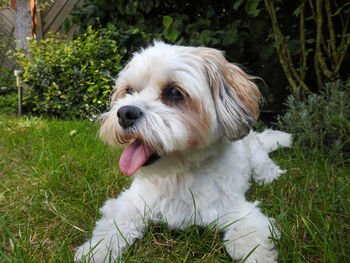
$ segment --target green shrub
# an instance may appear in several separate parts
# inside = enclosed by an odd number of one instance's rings
[[[320,94],[311,94],[305,99],[300,99],[298,94],[288,96],[286,103],[287,108],[286,113],[282,116],[278,116],[278,121],[277,126],[281,129],[285,130],[293,134],[294,142],[307,149],[321,151],[326,154],[335,159],[342,158],[349,159],[350,155],[350,95],[349,91],[350,85],[350,80],[345,82],[338,81],[326,84]]]
[[[15,93],[9,93],[11,94],[0,95],[0,105],[1,113],[11,113],[13,114],[17,112],[17,94]]]
[[[17,95],[16,80],[14,77],[13,72],[11,69],[5,68],[0,68],[0,107],[1,113],[15,113],[17,110]]]
[[[24,110],[39,114],[61,117],[93,117],[105,109],[108,102],[110,91],[113,85],[113,80],[120,69],[120,57],[118,53],[116,41],[110,39],[110,32],[106,30],[93,31],[90,27],[86,32],[73,40],[67,41],[53,35],[41,41],[32,40],[29,45],[29,48],[31,56],[27,56],[23,53],[16,53],[18,63],[23,69],[23,81],[29,85],[28,91],[24,96]]]
[[[3,95],[13,93],[17,91],[16,82],[16,80],[13,73],[13,70],[8,68],[3,67],[1,68],[0,69],[0,96]]]
[[[79,24],[82,31],[89,25],[95,28],[108,27],[114,32],[113,37],[118,43],[120,53],[123,57],[123,61],[128,61],[134,51],[149,44],[155,39],[160,39],[166,42],[174,44],[197,46],[206,46],[224,50],[229,60],[244,65],[252,75],[256,75],[267,81],[258,85],[271,106],[271,102],[276,101],[279,105],[289,92],[286,88],[287,82],[283,74],[274,45],[273,35],[271,31],[270,20],[263,8],[263,0],[251,0],[247,1],[239,0],[235,1],[227,0],[221,1],[153,0],[130,1],[126,0],[85,0],[82,6],[77,7],[72,13],[74,23]]]
[[[280,110],[284,100],[290,92],[287,86],[291,86],[292,80],[298,76],[299,82],[304,84],[309,89],[314,92],[318,92],[318,85],[321,74],[323,81],[343,78],[349,75],[350,69],[350,52],[346,52],[348,44],[345,44],[349,34],[345,21],[349,15],[350,7],[345,0],[326,1],[317,13],[315,9],[320,1],[312,1],[232,0],[215,1],[207,0],[198,1],[178,0],[140,0],[136,1],[122,0],[85,0],[83,4],[78,6],[72,13],[73,22],[80,25],[82,31],[89,25],[96,27],[115,27],[113,37],[117,41],[124,60],[128,60],[133,52],[156,38],[175,44],[212,47],[224,50],[229,60],[244,65],[253,74],[266,81],[258,83],[267,103],[264,107],[270,110]],[[272,23],[269,14],[274,9],[276,23]],[[290,76],[291,67],[293,72],[292,77],[287,81],[286,75]],[[275,33],[276,25],[281,30],[280,34]],[[323,76],[325,71],[329,72],[331,76]],[[285,58],[280,61],[278,53]],[[274,8],[267,8],[270,4],[274,4]],[[325,62],[319,65],[319,59]],[[320,36],[323,41],[316,41]],[[320,49],[316,44],[320,44]]]

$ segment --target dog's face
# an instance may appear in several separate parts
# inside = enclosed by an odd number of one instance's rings
[[[100,133],[101,139],[110,144],[127,145],[119,161],[119,165],[122,172],[129,175],[134,174],[140,167],[149,165],[161,159],[170,154],[183,153],[190,149],[202,149],[223,137],[233,140],[239,139],[247,134],[258,115],[258,102],[260,94],[256,86],[248,75],[243,72],[240,68],[227,62],[220,51],[208,48],[199,48],[168,45],[157,41],[154,45],[136,54],[123,70],[119,74],[111,100],[110,110],[101,116],[102,122]]]

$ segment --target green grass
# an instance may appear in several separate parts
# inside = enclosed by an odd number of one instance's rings
[[[72,250],[88,238],[95,222],[100,215],[98,210],[106,199],[115,197],[130,184],[130,178],[121,174],[117,164],[120,152],[112,149],[100,142],[97,136],[98,126],[86,121],[65,121],[52,119],[0,116],[0,262],[72,262]],[[261,207],[266,214],[277,219],[276,223],[282,234],[281,240],[276,242],[280,250],[280,262],[350,262],[350,190],[349,165],[342,160],[329,162],[326,155],[296,146],[292,149],[283,149],[272,154],[273,159],[284,169],[288,169],[288,173],[269,185],[259,186],[254,183],[247,195],[248,199],[261,201]],[[232,262],[225,250],[215,226],[211,225],[204,229],[192,227],[184,231],[172,231],[165,225],[148,225],[144,238],[138,241],[125,252],[126,262]]]

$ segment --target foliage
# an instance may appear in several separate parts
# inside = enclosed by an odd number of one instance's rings
[[[0,95],[0,108],[2,113],[16,113],[17,109],[17,94],[15,93],[12,93],[8,94]]]
[[[113,84],[113,80],[120,68],[120,57],[118,53],[116,41],[110,39],[110,32],[107,30],[102,30],[96,31],[88,28],[86,32],[75,39],[68,42],[53,35],[41,41],[32,40],[29,45],[31,56],[27,56],[20,52],[15,54],[18,63],[23,69],[23,80],[30,87],[24,97],[24,108],[28,111],[35,113],[61,117],[93,117],[101,111],[105,110]]]
[[[273,47],[274,40],[268,37],[270,33],[270,21],[262,11],[260,0],[238,1],[213,1],[207,0],[203,1],[147,0],[134,1],[120,0],[86,0],[81,8],[76,8],[72,13],[74,22],[80,25],[82,30],[91,24],[94,28],[107,27],[113,32],[112,37],[118,41],[120,52],[123,56],[123,62],[127,61],[135,50],[145,46],[154,39],[161,39],[169,43],[197,46],[207,46],[224,50],[229,60],[245,65],[251,70],[251,74],[257,75],[265,80],[266,85],[260,87],[268,101],[277,100],[282,96],[285,81],[282,72],[278,67],[279,63]],[[275,86],[280,89],[270,90],[270,86]]]
[[[339,159],[344,158],[349,160],[350,156],[350,94],[348,90],[350,87],[350,79],[344,83],[340,81],[326,84],[319,94],[311,94],[305,100],[301,100],[297,94],[288,96],[286,103],[287,109],[286,113],[282,116],[278,116],[278,127],[293,134],[295,143],[306,149],[307,152],[312,151],[320,151],[327,154],[330,158]]]
[[[313,69],[316,76],[317,85],[319,90],[322,88],[324,82],[333,81],[340,78],[340,70],[346,57],[348,47],[350,44],[350,33],[349,29],[350,15],[350,6],[348,1],[339,0],[335,1],[325,0],[303,0],[299,1],[292,14],[300,20],[295,22],[295,31],[299,33],[299,37],[294,40],[289,32],[284,35],[278,21],[277,12],[280,8],[275,6],[276,1],[270,0],[264,0],[266,8],[272,21],[272,26],[277,50],[281,64],[291,87],[295,90],[299,87],[303,88],[305,91],[310,92],[310,88],[307,84],[305,75]],[[281,1],[282,4],[287,1]]]
[[[349,59],[349,53],[345,52],[350,38],[349,33],[349,17],[350,5],[344,0],[338,0],[332,1],[330,11],[322,11],[325,17],[321,24],[317,22],[320,15],[315,10],[314,1],[308,1],[313,8],[304,5],[307,1],[293,1],[289,0],[271,1],[276,4],[272,7],[276,19],[272,23],[270,19],[271,8],[261,0],[211,1],[207,0],[199,2],[182,0],[141,0],[137,1],[117,0],[87,0],[82,7],[74,10],[74,22],[79,24],[83,30],[87,25],[112,27],[116,30],[113,38],[117,39],[125,61],[129,58],[131,52],[150,42],[155,38],[159,38],[171,43],[199,46],[207,46],[221,49],[225,51],[229,59],[242,64],[251,70],[252,74],[261,77],[266,82],[259,84],[268,103],[278,104],[286,97],[288,83],[294,89],[295,84],[287,81],[290,77],[289,69],[293,67],[293,74],[303,80],[297,86],[303,86],[306,90],[317,91],[317,84],[319,79],[320,67],[316,66],[314,58],[321,58],[320,53],[324,58],[325,63],[316,63],[322,66],[327,65],[334,73],[331,78],[322,76],[322,81],[341,79],[349,75],[350,63],[346,63]],[[275,22],[283,34],[283,39],[276,37]],[[280,57],[280,48],[282,44],[287,55]],[[322,30],[317,29],[322,25]],[[329,32],[328,28],[334,29]]]
[[[0,8],[3,7],[7,7],[11,5],[11,0],[0,0]]]
[[[0,68],[0,95],[11,93],[12,93],[16,91],[16,80],[14,77],[13,72],[11,69],[7,68]]]
[[[0,108],[2,112],[13,113],[17,112],[17,92],[16,81],[11,70],[7,68],[0,68]]]
[[[103,0],[86,0],[82,8],[73,10],[72,14],[74,18],[73,21],[83,26],[92,25],[96,27],[103,26],[113,27],[115,30],[115,37],[120,45],[120,49],[125,52],[134,50],[145,44],[149,43],[155,38],[161,38],[166,41],[172,43],[180,44],[184,43],[197,46],[200,45],[218,47],[227,47],[235,43],[239,46],[243,47],[244,42],[248,40],[249,34],[253,29],[249,24],[252,21],[248,18],[244,21],[245,14],[240,14],[236,9],[241,8],[246,9],[251,18],[255,17],[260,13],[257,7],[259,0],[248,1],[246,5],[237,5],[233,8],[231,2],[218,3],[214,3],[207,1],[200,3],[193,3],[186,1],[180,1],[168,0],[164,1],[152,0],[131,1],[123,0],[122,1],[116,0],[109,1]],[[239,28],[248,28],[239,32]],[[254,5],[248,3],[254,2],[258,3]],[[218,15],[221,19],[215,19]],[[235,15],[234,19],[231,18]]]

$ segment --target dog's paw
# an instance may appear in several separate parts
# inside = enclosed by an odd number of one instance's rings
[[[264,169],[259,170],[255,169],[254,172],[254,177],[256,181],[260,184],[266,184],[270,183],[274,180],[276,179],[283,174],[284,174],[288,171],[287,170],[283,170],[277,165],[271,162],[270,164],[265,166]]]
[[[254,252],[249,256],[247,256],[244,260],[245,263],[277,263],[278,252],[275,250],[267,250],[265,251],[261,250],[257,253],[254,253]]]
[[[88,252],[83,253],[85,252],[83,251],[88,251],[88,250],[86,247],[84,250],[84,245],[81,246],[75,249],[74,258],[74,262],[83,262],[85,257],[86,255],[87,257]]]
[[[238,244],[236,244],[230,248],[226,247],[230,255],[239,262],[252,263],[277,263],[278,252],[277,251],[274,247],[272,243],[272,242],[268,244],[264,243],[258,245],[254,247],[251,246],[251,244],[245,246],[243,243],[238,242]]]
[[[100,262],[95,260],[94,255],[95,254],[96,256],[96,252],[94,248],[90,242],[87,242],[81,246],[75,249],[74,262],[86,263],[91,262]],[[105,261],[101,261],[102,262],[104,262]]]
[[[117,252],[118,251],[113,250],[109,247],[104,245],[101,241],[101,243],[95,243],[95,244],[88,241],[84,244],[76,249],[74,257],[74,262],[85,263],[117,263],[121,262],[120,257]]]

